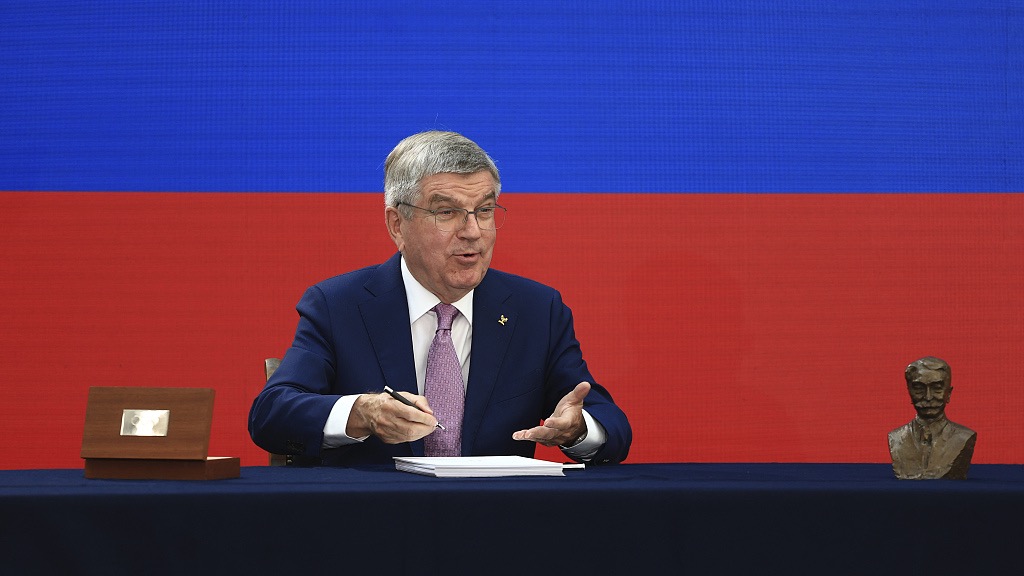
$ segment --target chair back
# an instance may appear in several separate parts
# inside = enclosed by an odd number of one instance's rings
[[[294,459],[292,455],[286,455],[269,453],[269,465],[274,466],[286,466],[294,463]],[[266,358],[264,362],[265,375],[268,381],[279,366],[281,362],[281,358]]]

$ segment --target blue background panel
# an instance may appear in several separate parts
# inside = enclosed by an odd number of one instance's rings
[[[467,2],[131,2],[102,0],[86,2],[4,2],[0,15],[0,190],[373,192],[381,189],[382,159],[400,138],[422,129],[452,129],[476,140],[498,160],[507,190],[537,192],[869,192],[1024,191],[1024,8],[1016,1],[842,2]]]

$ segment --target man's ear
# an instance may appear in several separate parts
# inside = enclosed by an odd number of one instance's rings
[[[403,250],[404,242],[401,228],[402,218],[396,207],[388,207],[385,210],[385,221],[389,235],[395,243],[398,250]]]

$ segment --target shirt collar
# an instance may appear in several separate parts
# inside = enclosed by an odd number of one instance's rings
[[[427,313],[440,302],[439,298],[420,284],[411,273],[403,256],[401,260],[401,269],[403,281],[406,290],[410,321],[411,324]],[[474,290],[469,291],[462,299],[452,303],[472,326]]]

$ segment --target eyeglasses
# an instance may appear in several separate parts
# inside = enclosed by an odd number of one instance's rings
[[[479,228],[485,230],[497,230],[503,226],[507,212],[504,207],[497,205],[491,205],[480,207],[473,211],[454,207],[442,207],[435,210],[431,210],[403,202],[397,204],[425,211],[431,214],[438,230],[448,232],[467,224],[469,215],[474,215]]]

